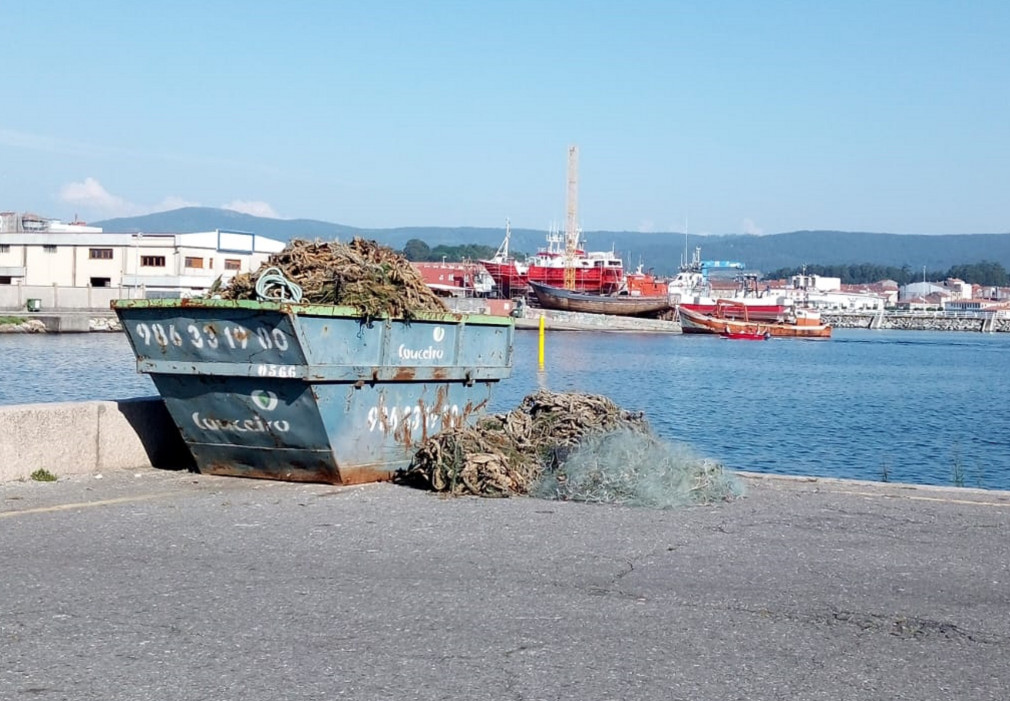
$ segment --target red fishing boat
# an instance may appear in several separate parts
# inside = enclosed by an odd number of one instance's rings
[[[623,292],[631,296],[652,297],[669,297],[669,284],[666,280],[658,279],[650,272],[643,272],[641,263],[634,272],[626,273]]]
[[[525,293],[530,281],[550,286],[564,288],[568,260],[565,235],[555,231],[547,232],[547,245],[525,261],[518,261],[509,253],[510,237],[510,228],[507,222],[505,238],[494,257],[480,261],[504,296]],[[624,281],[623,261],[612,251],[588,251],[576,246],[571,257],[571,267],[574,271],[574,290],[590,294],[609,294],[619,291]]]

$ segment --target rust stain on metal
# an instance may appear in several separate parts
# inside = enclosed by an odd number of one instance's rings
[[[361,465],[363,466],[348,467],[339,469],[339,483],[346,485],[369,483],[374,482],[389,481],[393,479],[395,472],[387,467],[371,465]]]
[[[377,412],[377,417],[382,429],[384,435],[388,436],[390,431],[389,418],[389,414],[385,405],[385,394],[380,392],[378,404],[376,408]]]
[[[403,366],[397,368],[392,378],[393,381],[409,381],[414,379],[416,375],[416,368],[410,367],[401,367]]]
[[[421,440],[422,443],[428,439],[428,422],[427,420],[428,416],[423,398],[419,398],[417,403],[419,412],[422,433]]]
[[[446,401],[448,390],[447,386],[445,384],[437,386],[435,400],[433,408],[436,412],[441,413]]]
[[[242,477],[280,481],[307,482],[315,482],[333,484],[341,484],[340,472],[323,460],[311,465],[300,462],[294,462],[279,466],[274,469],[238,463],[218,462],[210,462],[200,467],[201,473],[223,476]]]
[[[481,411],[488,405],[488,400],[484,399],[475,405],[472,401],[468,401],[464,407],[463,412],[463,417],[468,418],[472,413]]]
[[[413,444],[412,438],[411,423],[411,416],[404,416],[396,425],[393,432],[393,439],[409,450]]]

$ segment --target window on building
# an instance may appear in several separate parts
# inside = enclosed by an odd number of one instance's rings
[[[111,279],[104,277],[91,277],[89,283],[91,287],[111,287]]]
[[[57,249],[57,245],[43,245],[43,251],[47,253],[56,253]]]
[[[109,248],[89,248],[89,259],[96,260],[109,260],[113,259],[113,249]]]
[[[185,257],[185,268],[191,268],[200,269],[204,268],[204,259],[200,257]]]
[[[12,283],[12,277],[10,276],[0,276],[0,285],[11,285]]]
[[[0,253],[9,253],[10,251],[10,245],[8,244],[0,244]]]
[[[241,269],[241,259],[226,259],[224,264],[225,270],[236,271]]]
[[[141,256],[141,267],[165,267],[166,263],[166,256]]]

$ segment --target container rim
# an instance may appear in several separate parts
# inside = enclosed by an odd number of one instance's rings
[[[111,301],[110,306],[111,310],[162,309],[194,309],[268,311],[273,311],[300,316],[313,316],[337,318],[352,318],[364,320],[366,318],[358,308],[351,306],[271,301],[209,299],[120,299]],[[459,323],[463,322],[505,326],[514,326],[515,318],[469,313],[419,311],[412,317],[383,316],[371,317],[375,321],[429,321],[447,323]]]

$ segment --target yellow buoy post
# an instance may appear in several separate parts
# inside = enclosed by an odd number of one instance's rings
[[[540,370],[544,368],[545,356],[544,352],[545,344],[545,318],[543,314],[541,314],[539,322],[539,352],[538,357]]]

